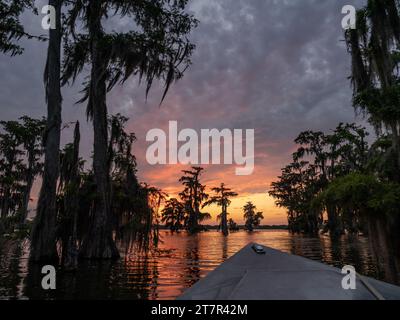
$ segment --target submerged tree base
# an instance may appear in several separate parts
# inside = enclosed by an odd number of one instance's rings
[[[372,215],[368,217],[368,229],[370,246],[377,259],[378,267],[380,269],[385,273],[386,280],[392,283],[400,284],[400,243],[398,233],[400,225],[400,217],[390,217],[390,219],[384,215]]]
[[[119,259],[120,255],[115,243],[111,237],[104,237],[100,234],[93,237],[88,237],[86,241],[83,242],[79,255],[80,259]]]
[[[36,216],[31,236],[31,241],[30,245],[31,247],[29,259],[32,262],[45,262],[58,263],[59,259],[56,246],[56,232],[54,227],[55,223],[55,216],[50,216],[44,209],[43,205],[40,205],[38,208],[37,216]]]

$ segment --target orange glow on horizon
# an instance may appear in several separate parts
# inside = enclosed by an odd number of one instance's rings
[[[262,220],[262,225],[287,225],[287,220],[285,211],[275,206],[274,202],[275,201],[265,194],[251,194],[247,195],[239,196],[232,199],[232,202],[228,209],[229,214],[228,219],[231,218],[240,225],[244,225],[243,212],[242,207],[250,200],[257,208],[257,212],[262,211],[264,216],[264,220]],[[220,213],[220,207],[213,205],[202,209],[203,212],[208,212],[212,215],[212,219],[203,222],[203,224],[214,225],[218,225],[217,217]],[[177,194],[170,194],[170,198],[179,198]]]
[[[257,211],[262,211],[264,216],[263,225],[287,225],[287,217],[285,209],[277,207],[274,202],[274,199],[269,196],[267,191],[270,183],[275,178],[265,179],[265,174],[254,174],[250,176],[235,176],[232,172],[232,166],[204,166],[205,170],[201,178],[201,182],[206,185],[208,194],[212,195],[211,188],[218,186],[222,181],[231,189],[239,194],[236,198],[231,198],[232,202],[228,209],[229,217],[234,219],[236,223],[241,225],[244,223],[242,207],[250,200],[257,208]],[[179,199],[179,192],[183,191],[183,186],[178,182],[183,170],[189,169],[189,166],[181,165],[154,166],[144,171],[139,170],[139,178],[149,184],[160,188],[169,195],[169,198],[175,198]],[[208,212],[212,215],[212,219],[204,222],[202,224],[218,225],[217,217],[220,212],[220,207],[213,205],[203,209],[202,212]]]

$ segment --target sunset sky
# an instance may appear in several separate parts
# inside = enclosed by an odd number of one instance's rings
[[[268,186],[280,174],[280,168],[289,162],[295,147],[292,140],[303,130],[329,130],[335,128],[338,123],[358,121],[351,106],[351,90],[348,78],[350,74],[350,59],[345,47],[341,25],[341,8],[346,4],[352,4],[358,7],[365,1],[328,0],[191,0],[190,9],[201,23],[190,38],[198,46],[193,57],[193,64],[187,71],[184,78],[172,87],[164,103],[159,107],[163,86],[155,84],[146,103],[144,89],[138,86],[137,79],[131,79],[124,86],[115,88],[109,95],[108,104],[110,113],[120,113],[130,118],[128,130],[136,133],[138,140],[134,147],[134,153],[137,157],[140,180],[160,188],[173,196],[182,189],[179,183],[180,171],[188,167],[179,165],[151,166],[146,163],[145,154],[149,144],[145,140],[146,133],[155,127],[167,130],[169,120],[178,121],[179,129],[255,129],[255,169],[253,175],[240,177],[235,175],[235,166],[207,166],[202,181],[211,188],[223,182],[240,194],[228,210],[237,222],[242,223],[242,207],[246,201],[253,201],[265,217],[264,224],[286,224],[285,210],[275,207],[273,199],[267,196]],[[42,77],[47,44],[33,41],[23,41],[26,50],[23,56],[10,58],[0,54],[0,119],[5,120],[15,119],[25,114],[35,118],[46,114]],[[92,141],[92,127],[85,119],[85,106],[73,104],[80,96],[82,76],[73,87],[63,88],[63,123],[80,120],[82,125],[81,155],[89,159]],[[23,19],[29,32],[42,35],[41,17],[25,15]],[[110,21],[110,28],[124,30],[129,27],[126,20]],[[72,140],[72,129],[64,129],[63,134],[63,144]],[[217,208],[211,208],[213,213],[219,212]]]

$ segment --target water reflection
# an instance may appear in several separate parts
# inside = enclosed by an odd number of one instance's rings
[[[223,238],[222,245],[222,260],[226,260],[228,257],[228,241],[226,241],[226,237],[224,240]]]
[[[349,264],[355,266],[359,273],[381,279],[390,279],[384,273],[380,272],[368,246],[367,238],[348,235],[333,239],[326,235],[318,237],[309,237],[302,235],[291,235],[284,231],[261,231],[252,233],[236,232],[227,237],[213,231],[188,237],[185,233],[173,234],[166,231],[161,231],[162,240],[158,251],[139,254],[135,247],[125,247],[121,244],[122,259],[115,262],[81,262],[78,271],[73,273],[57,272],[57,291],[44,291],[41,287],[41,265],[27,265],[28,247],[26,243],[9,242],[0,244],[0,298],[69,299],[173,299],[180,295],[185,289],[191,286],[248,243],[257,242],[288,253],[300,255],[338,267]]]
[[[184,268],[184,277],[185,287],[188,288],[190,287],[200,279],[200,262],[199,243],[199,239],[200,235],[194,235],[190,237],[185,249],[185,259],[187,262]]]
[[[3,244],[5,243],[0,243],[0,297],[11,298],[17,297],[21,295],[21,291],[23,286],[23,275],[26,270],[21,262],[21,258],[24,253],[24,243],[17,243],[13,242],[8,245]],[[2,272],[4,270],[7,272]]]

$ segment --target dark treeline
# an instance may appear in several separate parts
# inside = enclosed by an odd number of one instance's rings
[[[146,96],[156,79],[165,82],[163,101],[172,83],[182,77],[184,72],[191,63],[190,58],[195,46],[188,40],[188,35],[197,24],[197,20],[185,11],[187,0],[171,1],[89,1],[49,0],[48,4],[55,9],[55,28],[50,28],[48,38],[28,34],[19,19],[21,14],[26,11],[38,13],[34,0],[1,0],[0,5],[0,51],[11,56],[24,53],[17,41],[22,38],[48,40],[48,49],[44,78],[46,93],[47,115],[42,137],[44,160],[41,170],[41,187],[34,221],[30,236],[31,243],[30,258],[32,262],[61,260],[68,266],[74,266],[78,255],[82,258],[119,258],[116,241],[129,227],[133,230],[130,235],[144,245],[157,236],[157,228],[152,228],[153,212],[164,196],[159,190],[137,183],[135,161],[131,153],[131,147],[134,137],[123,130],[126,119],[119,116],[109,116],[107,110],[107,95],[116,85],[120,85],[133,76],[146,84]],[[80,103],[87,103],[87,118],[94,124],[93,167],[87,171],[83,170],[83,160],[79,158],[79,124],[76,125],[74,141],[62,150],[60,145],[62,118],[62,86],[74,83],[80,73],[85,76]],[[2,195],[2,229],[8,228],[6,220],[17,215],[10,210],[18,210],[18,220],[24,215],[24,196],[29,188],[32,174],[38,175],[38,168],[31,168],[31,173],[24,173],[24,177],[15,179],[3,170]],[[108,32],[104,29],[103,22],[111,17],[130,20],[131,30],[124,32]],[[9,204],[12,199],[9,193],[21,197],[20,204],[14,206]],[[29,158],[29,150],[20,148],[24,154],[17,154],[18,158],[24,156]],[[2,153],[2,162],[17,161]],[[24,171],[14,166],[10,169],[5,163],[4,170]],[[84,73],[86,65],[90,70],[88,75]],[[5,134],[11,133],[5,127]],[[25,191],[17,192],[22,187]]]
[[[109,115],[107,105],[107,94],[115,87],[134,77],[146,84],[146,96],[155,82],[160,81],[165,85],[161,103],[173,82],[180,79],[191,63],[191,57],[195,47],[187,38],[197,24],[197,19],[185,12],[187,0],[170,1],[166,0],[136,1],[125,0],[93,1],[48,0],[55,9],[55,28],[50,30],[47,38],[27,33],[20,21],[20,14],[29,11],[38,14],[33,0],[0,0],[0,52],[12,56],[24,53],[17,40],[23,38],[48,42],[44,81],[46,94],[47,114],[45,119],[22,118],[17,121],[0,121],[0,232],[27,231],[31,240],[30,261],[61,261],[66,268],[75,269],[78,259],[109,259],[119,257],[117,241],[128,240],[146,249],[158,241],[159,223],[164,222],[172,231],[187,230],[190,234],[204,230],[203,222],[211,216],[202,210],[213,203],[221,208],[219,227],[224,235],[239,228],[236,222],[228,218],[228,208],[236,193],[223,184],[212,189],[210,196],[201,182],[202,168],[194,167],[185,171],[180,179],[183,189],[178,198],[167,199],[166,193],[138,181],[135,158],[131,152],[135,136],[124,129],[128,119],[120,115]],[[353,105],[357,113],[363,115],[375,129],[376,140],[369,144],[366,128],[352,124],[340,124],[330,132],[301,132],[295,141],[298,146],[291,163],[284,168],[278,180],[272,184],[269,194],[276,199],[278,205],[287,208],[290,231],[317,234],[321,231],[337,236],[347,232],[368,234],[376,254],[387,260],[386,266],[400,271],[400,77],[400,29],[399,0],[370,0],[357,14],[357,28],[346,31],[345,38],[352,63],[351,80],[353,88]],[[80,156],[80,122],[75,123],[73,141],[65,146],[60,145],[62,130],[62,88],[73,83],[83,75],[82,94],[77,103],[86,104],[87,118],[93,125],[94,138],[92,162],[87,164]],[[243,208],[246,229],[250,231],[258,227],[264,215],[248,202]],[[27,222],[30,195],[34,182],[40,175],[41,186],[32,227]],[[103,24],[110,17],[127,19],[133,27],[125,32],[107,32]],[[162,216],[157,213],[163,205]]]
[[[184,13],[187,1],[145,1],[141,2],[123,1],[62,1],[50,0],[48,4],[55,8],[56,27],[50,30],[48,39],[27,34],[19,20],[19,15],[27,9],[37,13],[33,1],[1,1],[0,14],[1,24],[8,27],[1,30],[1,51],[12,56],[24,53],[16,41],[24,37],[49,41],[44,80],[46,92],[47,119],[37,120],[25,117],[17,121],[2,122],[1,149],[1,209],[0,232],[8,234],[23,229],[31,242],[30,258],[31,262],[46,261],[59,261],[67,269],[76,269],[79,258],[118,258],[117,241],[125,241],[146,250],[158,243],[159,218],[158,210],[165,204],[162,219],[174,232],[185,228],[190,234],[204,230],[202,222],[211,218],[209,213],[201,212],[204,207],[215,204],[221,207],[220,228],[225,235],[236,228],[235,222],[227,218],[230,198],[238,195],[223,185],[212,190],[216,195],[209,196],[200,181],[203,168],[194,167],[184,172],[180,180],[184,188],[177,199],[167,199],[167,195],[160,190],[138,181],[135,156],[131,153],[135,135],[124,130],[128,119],[120,115],[109,115],[107,111],[107,94],[116,85],[120,85],[133,76],[146,83],[146,96],[155,80],[165,81],[165,88],[161,103],[173,81],[180,79],[191,62],[190,57],[195,47],[186,37],[198,23],[191,15]],[[94,137],[92,164],[80,157],[80,126],[78,120],[75,125],[73,141],[65,146],[59,145],[62,131],[62,86],[73,84],[86,65],[91,69],[83,84],[83,96],[77,103],[87,103],[87,118],[93,123]],[[140,28],[124,33],[106,33],[102,25],[103,21],[111,16],[129,18]],[[33,223],[26,220],[31,191],[35,178],[40,177],[41,186]],[[246,225],[249,230],[258,225],[260,216],[254,219],[249,214]]]
[[[116,241],[120,240],[133,241],[141,248],[148,248],[158,240],[157,228],[159,207],[165,199],[166,195],[157,189],[138,182],[136,175],[136,160],[132,153],[132,147],[135,137],[133,133],[127,134],[124,128],[128,119],[118,114],[109,117],[108,122],[110,137],[107,149],[107,154],[110,170],[110,181],[111,215],[110,228]],[[43,174],[43,146],[42,142],[46,119],[38,120],[23,116],[19,121],[1,121],[0,140],[0,208],[1,212],[0,225],[2,233],[21,232],[20,236],[29,236],[30,223],[27,219],[29,203],[32,189],[35,179]],[[90,229],[90,224],[98,196],[93,169],[85,169],[85,161],[79,157],[80,134],[79,121],[74,125],[74,139],[61,150],[59,159],[60,175],[58,180],[56,196],[56,224],[55,234],[61,258],[64,266],[70,268],[76,267],[78,255],[83,241]]]
[[[399,2],[395,0],[369,0],[366,6],[357,12],[357,28],[346,30],[345,37],[352,62],[353,105],[357,113],[366,117],[375,130],[376,140],[369,146],[366,141],[367,131],[353,124],[340,124],[332,133],[312,132],[302,132],[295,141],[300,147],[293,157],[293,162],[284,168],[278,181],[272,184],[270,195],[276,198],[277,204],[288,209],[289,229],[295,232],[317,233],[321,229],[335,235],[347,232],[354,233],[361,232],[368,233],[372,247],[377,255],[391,271],[387,275],[394,275],[393,281],[399,281],[400,261],[400,92],[399,71],[400,29]]]
[[[200,167],[192,167],[191,170],[184,170],[183,175],[179,180],[185,189],[179,195],[180,199],[172,198],[166,201],[162,213],[161,221],[173,232],[178,232],[182,230],[186,230],[191,234],[208,229],[200,223],[212,218],[210,214],[200,210],[212,205],[216,205],[222,209],[217,218],[219,222],[218,228],[226,237],[230,231],[236,231],[240,229],[237,224],[231,217],[228,221],[228,208],[231,203],[231,198],[238,196],[238,194],[230,189],[223,183],[218,187],[211,187],[212,195],[207,194],[206,186],[201,183],[200,179],[204,169]],[[256,208],[250,201],[243,208],[245,223],[245,229],[249,231],[253,231],[255,227],[258,227],[264,218],[261,212],[255,212]]]
[[[0,121],[0,210],[1,214],[0,223],[0,232],[4,232],[12,227],[17,226],[21,229],[25,226],[32,187],[37,176],[42,173],[43,165],[42,159],[43,149],[41,143],[45,125],[45,119],[37,120],[25,116],[18,121]]]
[[[356,212],[340,206],[336,199],[332,198],[328,191],[341,177],[351,177],[357,180],[359,175],[367,172],[369,148],[366,141],[367,133],[364,128],[351,124],[341,124],[330,134],[310,131],[302,132],[295,141],[299,146],[298,150],[293,154],[293,162],[283,169],[279,181],[272,183],[269,194],[277,199],[277,204],[288,209],[288,220],[290,230],[294,232],[318,233],[321,228],[335,235],[341,234],[346,230],[353,232],[358,232],[362,226],[359,220],[359,216]],[[323,215],[326,213],[326,223]]]

